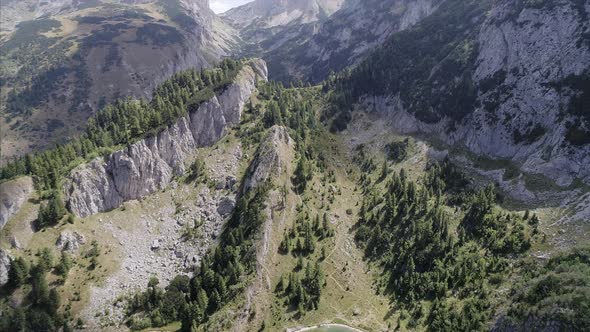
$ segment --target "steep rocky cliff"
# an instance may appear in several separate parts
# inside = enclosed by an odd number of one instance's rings
[[[326,78],[331,71],[339,71],[362,60],[367,52],[380,44],[393,33],[407,29],[432,13],[442,0],[378,0],[360,1],[354,0],[341,3],[336,11],[304,24],[291,24],[280,29],[253,29],[249,26],[240,28],[240,36],[249,43],[242,53],[262,56],[268,63],[272,78],[286,81],[300,79],[307,81],[318,82]]]
[[[8,252],[2,249],[0,249],[0,287],[4,286],[8,281],[9,279],[8,273],[10,272],[11,258]]]
[[[9,12],[2,24],[5,35],[0,41],[3,57],[0,77],[3,87],[2,120],[2,148],[4,156],[21,155],[28,151],[42,149],[55,143],[60,143],[83,130],[87,119],[105,104],[122,97],[150,97],[153,89],[173,73],[189,68],[210,67],[228,54],[236,42],[232,28],[222,22],[209,8],[208,0],[154,0],[82,1],[62,0],[48,2],[26,1],[26,5],[18,1],[3,2],[3,11]]]
[[[352,76],[354,93],[365,93],[365,109],[375,109],[390,118],[393,126],[402,133],[427,133],[451,145],[462,145],[477,154],[492,158],[512,160],[527,172],[544,174],[563,186],[569,186],[576,177],[590,184],[590,156],[588,116],[588,77],[590,69],[590,45],[588,37],[590,1],[553,0],[540,3],[525,3],[509,1],[479,2],[446,1],[437,12],[413,29],[396,35],[359,67]],[[374,73],[370,84],[364,81]],[[416,64],[418,54],[423,61]]]
[[[68,205],[71,211],[78,216],[85,217],[95,213],[115,208],[125,201],[143,197],[167,186],[174,175],[180,175],[185,171],[184,160],[196,147],[211,145],[223,137],[229,127],[238,124],[245,103],[254,90],[257,80],[267,80],[266,64],[261,60],[252,60],[245,65],[234,81],[222,92],[201,104],[198,109],[179,119],[175,124],[155,135],[144,139],[110,155],[105,158],[98,158],[87,164],[80,166],[72,171],[66,188]]]
[[[244,192],[256,187],[261,183],[269,179],[276,179],[284,172],[291,163],[294,143],[285,127],[275,125],[269,131],[268,135],[261,144],[259,148],[256,156],[250,167],[248,172],[245,177],[243,187]]]
[[[22,177],[20,178],[0,183],[0,230],[4,227],[11,217],[19,211],[23,203],[30,198],[33,191],[33,180],[29,177]]]

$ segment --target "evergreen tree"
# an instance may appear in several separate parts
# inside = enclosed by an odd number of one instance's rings
[[[27,262],[21,257],[18,257],[11,261],[10,268],[8,272],[8,285],[13,288],[17,288],[24,284],[27,278],[29,270]]]
[[[72,266],[72,261],[70,257],[66,252],[62,252],[60,258],[58,265],[56,267],[56,272],[60,275],[65,279],[67,276]]]
[[[42,269],[35,265],[31,272],[31,284],[32,288],[30,294],[31,302],[38,305],[44,305],[48,303],[49,299],[49,290],[47,282],[45,277],[45,273]]]

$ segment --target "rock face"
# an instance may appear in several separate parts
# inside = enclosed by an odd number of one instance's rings
[[[580,136],[589,135],[590,129],[587,112],[588,106],[583,103],[588,97],[587,89],[590,73],[590,43],[587,34],[589,28],[590,1],[575,2],[566,0],[556,0],[540,6],[505,0],[494,2],[485,19],[479,27],[475,39],[473,69],[471,79],[476,90],[473,104],[466,117],[459,122],[446,118],[434,123],[425,123],[407,110],[416,101],[395,94],[381,98],[370,97],[365,101],[369,109],[375,109],[389,117],[394,128],[402,133],[424,133],[432,135],[451,145],[463,145],[474,153],[497,159],[510,159],[530,173],[540,173],[556,181],[558,185],[569,186],[576,177],[590,184],[590,144],[575,144],[568,140],[570,126],[580,127]],[[433,65],[430,76],[434,78],[442,66],[442,62]],[[574,98],[580,98],[579,110],[575,110]],[[447,82],[461,78],[448,75]]]
[[[125,329],[126,307],[122,301],[115,305],[117,299],[144,289],[151,277],[156,276],[163,288],[176,276],[180,274],[191,275],[193,268],[217,241],[222,232],[228,216],[221,215],[219,207],[235,201],[238,187],[229,190],[225,188],[215,189],[203,183],[180,183],[172,182],[164,192],[158,192],[146,197],[140,202],[125,203],[126,209],[113,211],[102,216],[92,229],[98,233],[114,239],[112,257],[118,261],[120,269],[109,276],[105,282],[91,286],[89,303],[82,311],[80,316],[91,331],[117,331]],[[243,165],[241,143],[236,140],[231,139],[199,153],[206,167],[207,178],[216,182],[230,178],[234,179],[240,176]]]
[[[213,144],[224,136],[229,127],[238,124],[245,103],[254,90],[257,80],[267,80],[266,64],[261,60],[252,60],[245,64],[233,83],[228,86],[224,91],[205,102],[195,111],[177,120],[175,124],[154,136],[149,137],[131,145],[104,158],[98,158],[87,164],[79,166],[71,172],[66,188],[68,205],[71,211],[78,216],[83,217],[118,207],[125,201],[141,198],[167,186],[175,175],[181,175],[185,172],[184,160],[195,148]]]
[[[339,71],[362,60],[369,51],[380,44],[395,32],[407,29],[431,14],[443,0],[352,0],[330,4],[333,11],[328,11],[312,20],[301,19],[289,21],[290,24],[271,26],[275,20],[272,15],[249,24],[237,25],[241,38],[248,42],[242,52],[246,55],[260,56],[267,61],[272,75],[271,79],[289,81],[299,78],[305,81],[319,82],[325,79],[331,71]],[[226,17],[230,19],[236,16],[239,9],[235,9],[236,13],[228,12]],[[254,6],[256,2],[247,5]]]
[[[74,251],[80,248],[80,246],[86,243],[85,237],[81,234],[77,232],[65,231],[61,233],[56,242],[56,246],[58,250],[65,251]]]
[[[219,203],[217,207],[217,213],[223,217],[225,217],[229,216],[232,212],[235,206],[235,200],[229,197],[227,197],[222,199]]]
[[[28,200],[33,190],[33,183],[31,177],[24,177],[1,183],[0,184],[0,230],[4,227],[11,217],[19,211],[23,203]]]
[[[285,155],[291,154],[294,146],[294,143],[285,127],[275,125],[270,129],[268,134],[258,149],[257,154],[248,171],[245,177],[243,185],[243,193],[257,186],[263,182],[276,176],[280,176],[286,167],[285,160],[292,160]]]
[[[234,25],[242,29],[249,26],[254,25],[256,29],[268,28],[299,23],[297,24],[308,23],[318,21],[332,14],[342,7],[344,0],[257,0],[233,9],[220,15],[227,19]]]
[[[10,268],[11,263],[11,259],[9,255],[5,250],[1,249],[0,250],[0,287],[4,286],[8,281],[8,275]]]

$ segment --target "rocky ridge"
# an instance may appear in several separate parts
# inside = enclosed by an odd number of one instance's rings
[[[287,157],[293,148],[294,142],[289,135],[287,128],[276,125],[271,127],[267,136],[261,144],[253,161],[245,177],[243,184],[243,192],[246,192],[256,187],[265,181],[278,177],[285,171],[292,158]]]
[[[175,175],[183,175],[185,169],[184,160],[197,147],[210,145],[222,138],[230,127],[238,124],[245,103],[254,90],[257,80],[267,80],[266,64],[261,60],[252,60],[245,64],[233,83],[222,92],[201,104],[197,110],[177,120],[175,124],[154,136],[146,138],[104,158],[98,158],[73,170],[66,185],[67,196],[66,200],[71,211],[77,216],[84,217],[118,207],[125,201],[141,198],[167,186]]]
[[[0,41],[6,65],[0,76],[13,95],[3,97],[2,107],[4,116],[0,119],[3,154],[7,157],[45,148],[83,131],[89,117],[106,104],[123,97],[150,98],[154,88],[176,72],[190,68],[206,68],[214,65],[223,57],[228,56],[238,40],[235,31],[211,11],[207,0],[113,0],[79,1],[66,0],[50,1],[19,1],[3,0],[2,25],[4,35]]]
[[[271,242],[273,227],[276,223],[285,224],[285,217],[279,219],[273,211],[284,207],[287,192],[281,192],[282,185],[289,186],[293,160],[295,156],[295,143],[290,136],[286,127],[275,125],[269,131],[261,143],[253,160],[243,180],[242,192],[244,193],[255,188],[269,180],[274,185],[269,193],[264,212],[266,219],[260,231],[261,235],[256,246],[256,280],[247,288],[245,302],[238,313],[238,319],[232,325],[232,331],[242,331],[248,325],[247,321],[257,314],[254,299],[271,290],[271,283],[268,273],[268,259],[271,248]]]
[[[289,170],[295,146],[285,127],[275,126],[269,130],[252,161],[248,171],[244,176],[244,183],[248,183],[248,189],[222,186],[212,189],[202,185],[196,186],[172,183],[166,192],[153,194],[140,202],[130,202],[126,211],[114,211],[99,220],[99,229],[111,235],[119,245],[120,269],[109,277],[103,286],[97,285],[92,287],[91,292],[93,301],[81,312],[90,329],[119,329],[125,316],[123,303],[116,300],[122,296],[131,294],[146,285],[150,278],[156,276],[164,287],[178,274],[191,274],[193,266],[199,264],[202,257],[217,240],[223,229],[224,223],[231,214],[237,197],[242,193],[259,185],[269,179],[274,179]],[[207,174],[218,183],[225,179],[238,177],[238,166],[242,158],[241,144],[233,143],[224,148],[212,149],[207,160]],[[129,228],[122,227],[113,221],[125,215],[129,212],[130,216],[127,222],[136,225]],[[193,238],[187,237],[186,230],[194,226],[195,220],[200,225],[196,228],[198,235]],[[182,203],[175,206],[169,203],[167,197]],[[140,205],[142,213],[136,216],[134,212]],[[160,205],[153,204],[156,200]],[[279,194],[272,196],[278,198]]]
[[[269,28],[294,24],[301,24],[315,22],[329,16],[341,8],[344,4],[344,0],[257,0],[232,9],[222,14],[221,17],[225,18],[238,28],[242,29],[254,25],[256,29]]]

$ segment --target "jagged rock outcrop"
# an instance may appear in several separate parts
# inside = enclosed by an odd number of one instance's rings
[[[261,236],[257,239],[256,250],[256,279],[247,287],[245,301],[242,305],[232,326],[231,331],[240,331],[247,330],[246,326],[253,311],[258,310],[256,302],[261,300],[265,302],[265,297],[258,297],[271,289],[270,280],[268,273],[269,252],[271,248],[273,225],[282,221],[274,218],[273,210],[284,203],[286,193],[282,191],[283,185],[288,186],[292,172],[292,165],[295,154],[295,144],[288,132],[288,128],[276,125],[271,127],[259,146],[256,154],[248,170],[244,176],[242,190],[243,194],[271,180],[273,185],[266,201],[264,211],[265,221],[259,232]]]
[[[0,287],[4,286],[8,281],[9,277],[8,275],[10,268],[11,262],[11,258],[9,254],[5,250],[1,249],[0,250]]]
[[[184,160],[197,147],[211,145],[223,137],[229,128],[238,123],[245,103],[254,90],[257,80],[267,80],[266,64],[261,60],[249,60],[238,74],[234,82],[222,92],[200,105],[197,110],[177,120],[175,124],[155,135],[144,139],[110,155],[105,158],[98,158],[87,164],[79,166],[71,172],[66,188],[68,205],[71,211],[78,216],[83,217],[118,207],[125,201],[141,198],[165,187],[169,184],[173,176],[183,174],[185,169]]]
[[[58,250],[65,251],[74,251],[80,248],[80,246],[86,243],[85,236],[77,232],[63,231],[59,236],[56,242],[56,246]]]
[[[33,180],[29,177],[22,177],[20,178],[0,183],[0,231],[11,218],[11,217],[19,211],[23,203],[28,200],[33,191]]]
[[[286,156],[292,153],[294,143],[285,127],[276,125],[271,127],[267,136],[261,144],[253,161],[245,177],[243,184],[243,193],[274,177],[280,176],[286,167],[285,162],[292,160]]]

